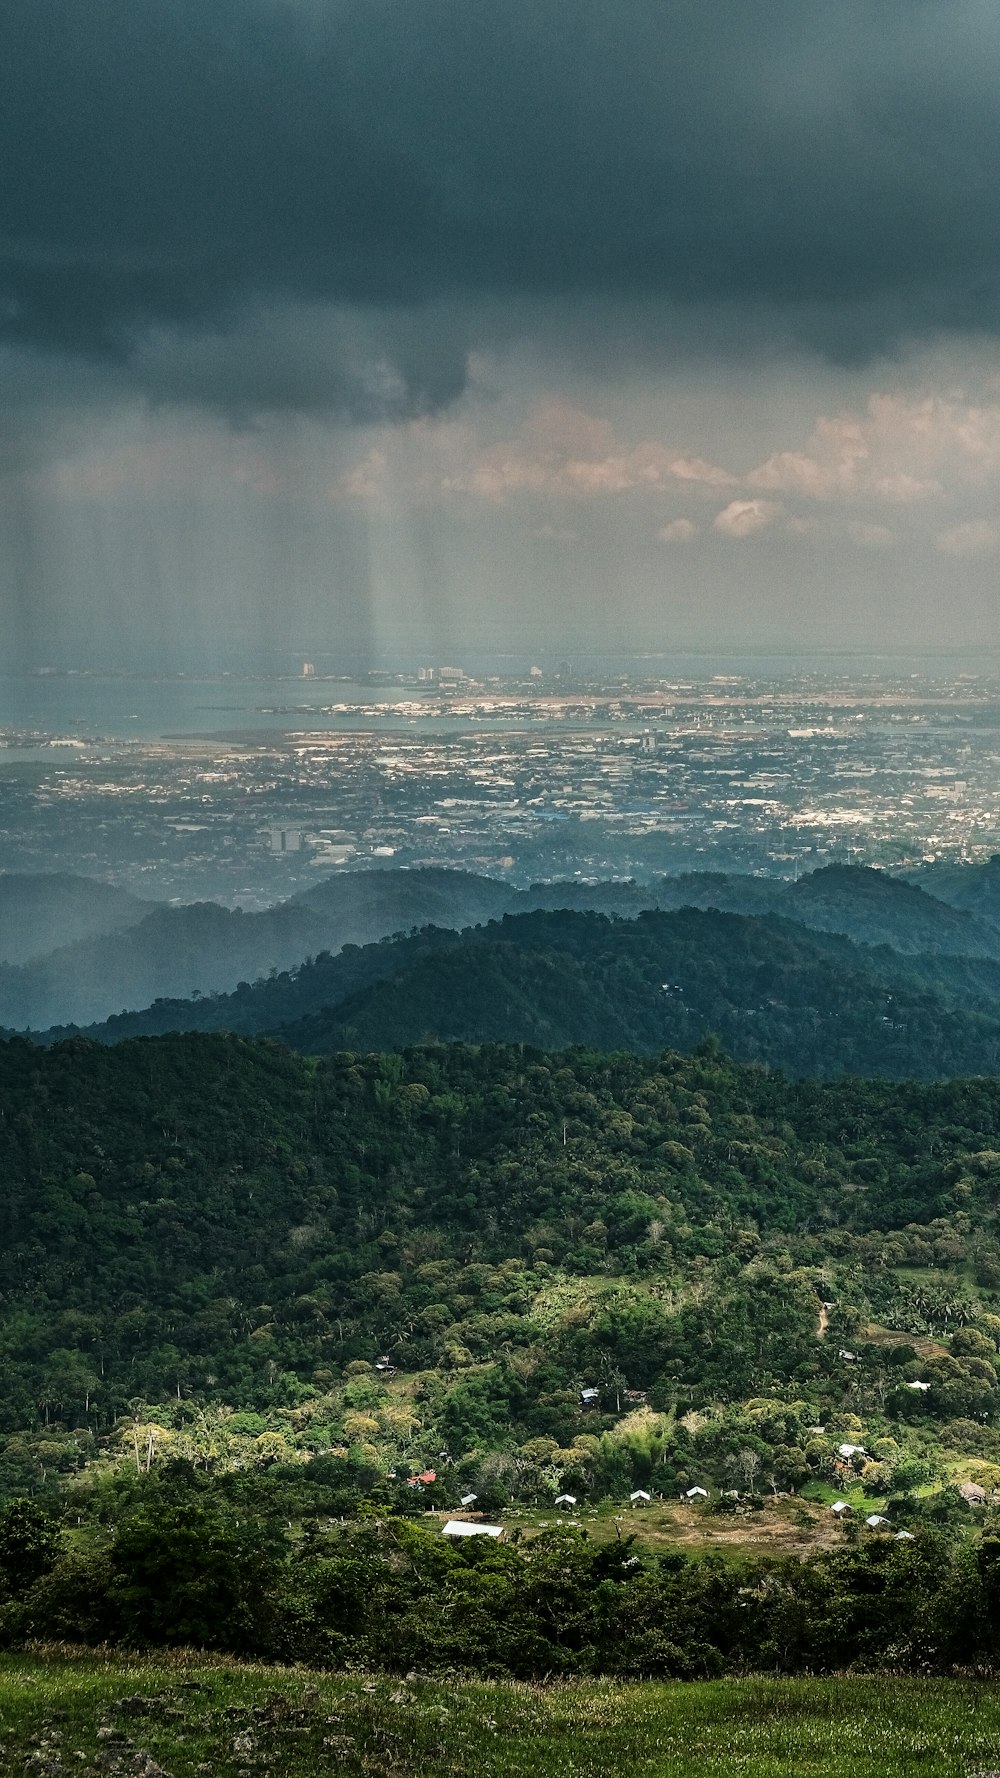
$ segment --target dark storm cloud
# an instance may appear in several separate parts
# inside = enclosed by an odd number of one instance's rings
[[[848,359],[925,329],[1000,327],[1000,110],[996,98],[1000,13],[990,0],[477,0],[5,0],[0,36],[0,321],[5,337],[45,349],[116,356],[155,391],[236,407],[332,404],[360,417],[435,407],[456,394],[476,322],[453,319],[535,304],[570,317],[579,300],[715,311],[732,337],[752,322]],[[313,352],[295,317],[327,304],[379,320],[369,338],[346,325]],[[452,316],[422,328],[412,315]]]

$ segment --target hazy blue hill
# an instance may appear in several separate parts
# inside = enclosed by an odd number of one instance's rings
[[[109,884],[67,873],[7,873],[0,875],[0,963],[21,964],[66,944],[124,929],[148,916],[151,904]]]
[[[400,970],[349,995],[340,1003],[275,1029],[278,1039],[306,1052],[400,1048],[426,1039],[521,1042],[558,1047],[579,1044],[649,1051],[668,1045],[686,1049],[713,1033],[739,1058],[826,1077],[846,1072],[929,1079],[958,1072],[995,1073],[1000,1065],[1000,1017],[983,1005],[960,1005],[946,971],[935,979],[935,959],[923,959],[915,970],[888,951],[867,951],[844,939],[809,933],[789,922],[691,909],[644,914],[636,921],[614,921],[595,914],[545,913],[516,916],[415,959],[399,952]]]
[[[325,944],[324,924],[306,908],[280,907],[262,914],[245,914],[208,903],[177,908],[161,906],[125,931],[78,941],[24,966],[0,966],[0,1022],[9,1028],[44,1028],[57,1023],[83,1023],[104,1018],[123,1007],[144,1007],[159,996],[232,989],[241,979],[288,967]]]
[[[538,885],[515,896],[511,912],[535,908],[587,909],[633,917],[646,908],[674,909],[689,906],[746,914],[778,914],[814,929],[840,933],[866,945],[888,944],[901,953],[963,955],[1000,960],[1000,934],[992,925],[901,878],[867,867],[831,864],[793,882],[778,878],[741,876],[710,872],[663,877],[648,884],[622,882],[589,885],[577,882]]]
[[[657,907],[697,906],[747,914],[773,912],[815,929],[840,933],[866,945],[888,944],[901,953],[975,956],[1000,960],[1000,933],[968,911],[957,909],[908,881],[868,867],[830,865],[792,882],[779,879],[699,873],[664,879],[650,886],[651,897]]]
[[[874,869],[833,864],[785,887],[780,910],[788,916],[818,928],[841,932],[868,944],[885,943],[902,952],[936,952],[1000,959],[1000,935],[995,928],[962,909],[956,909],[923,888]]]
[[[443,870],[370,871],[333,876],[300,896],[261,913],[249,914],[207,903],[153,909],[138,902],[133,930],[66,943],[21,967],[0,968],[0,1027],[41,1030],[54,1025],[85,1025],[165,998],[190,1000],[194,996],[230,993],[242,980],[254,981],[272,971],[287,971],[310,956],[435,923],[457,929],[495,916],[509,903],[511,892],[507,885],[467,873]],[[199,1027],[196,1000],[165,1027],[156,1020],[141,1031]],[[283,1006],[273,1017],[291,1016]]]
[[[390,934],[431,925],[460,929],[497,918],[514,904],[515,892],[506,883],[464,871],[430,867],[411,870],[370,870],[332,875],[292,899],[292,906],[307,908],[327,922],[337,946],[348,943],[363,944]]]
[[[995,855],[981,864],[961,864],[935,863],[924,866],[910,875],[910,881],[922,887],[938,899],[1000,928],[1000,856]]]
[[[566,910],[601,913],[622,918],[636,918],[639,913],[656,907],[686,905],[686,897],[676,899],[673,893],[673,884],[684,879],[663,879],[659,882],[639,883],[632,880],[599,882],[563,881],[536,884],[513,894],[507,913],[520,913],[541,910]]]
[[[76,943],[20,969],[0,968],[0,1023],[10,1029],[112,1024],[93,1033],[103,1041],[180,1029],[230,1029],[250,1035],[311,1016],[394,975],[447,942],[444,936],[498,919],[527,921],[532,913],[589,912],[632,922],[645,911],[715,910],[756,918],[793,920],[799,937],[840,934],[868,948],[864,955],[851,954],[850,967],[893,989],[943,994],[955,1009],[992,1012],[1000,1006],[1000,931],[906,882],[872,870],[835,865],[797,882],[704,873],[661,879],[654,884],[557,882],[522,890],[468,873],[440,870],[345,872],[262,914],[236,914],[212,905],[156,909],[128,933]],[[371,944],[398,933],[422,934],[412,952]],[[529,924],[505,928],[507,942],[528,943]],[[674,1041],[656,1026],[649,1041]],[[889,946],[890,954],[876,961],[871,948]],[[581,955],[578,967],[590,970],[594,959]],[[609,1028],[599,1042],[618,1041]]]
[[[378,941],[362,947],[348,943],[337,955],[325,950],[298,965],[253,982],[242,981],[231,993],[210,994],[196,998],[161,997],[141,1010],[118,1013],[106,1020],[89,1024],[64,1023],[40,1034],[47,1042],[78,1034],[102,1043],[182,1032],[229,1032],[248,1037],[267,1033],[276,1026],[335,1005],[372,984],[395,975],[421,956],[461,942],[459,933],[428,926],[416,934]]]

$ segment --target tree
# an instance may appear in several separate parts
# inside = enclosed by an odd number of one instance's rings
[[[6,1590],[14,1597],[22,1597],[33,1584],[54,1567],[61,1550],[60,1535],[50,1513],[27,1499],[15,1498],[0,1509],[0,1573]]]

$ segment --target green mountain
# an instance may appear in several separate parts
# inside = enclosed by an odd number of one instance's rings
[[[793,882],[769,878],[726,876],[707,873],[663,879],[650,886],[653,893],[649,905],[660,907],[697,906],[747,914],[775,913],[813,929],[840,933],[864,945],[887,945],[904,954],[948,954],[1000,959],[1000,929],[968,909],[954,907],[916,884],[868,867],[830,865]]]
[[[785,1479],[836,1466],[837,1424],[896,1426],[884,1463],[899,1466],[913,1424],[960,1451],[1000,1454],[991,1423],[1000,1406],[993,1339],[999,1278],[1000,1088],[994,1079],[939,1084],[798,1081],[730,1063],[709,1044],[690,1058],[458,1045],[309,1062],[274,1044],[197,1034],[104,1047],[78,1040],[42,1051],[20,1040],[0,1046],[0,1355],[6,1379],[0,1413],[0,1490],[41,1462],[56,1478],[119,1446],[129,1462],[136,1425],[151,1451],[229,1454],[236,1467],[293,1451],[359,1448],[357,1462],[384,1476],[396,1461],[522,1451],[509,1474],[540,1488],[540,1468],[586,1471],[586,1486],[621,1487],[635,1474],[724,1473],[727,1451],[747,1468],[746,1441]],[[643,1391],[662,1418],[630,1423],[624,1389]],[[745,1405],[689,1424],[670,1416],[711,1403]],[[898,1331],[895,1346],[863,1344],[871,1317]],[[905,1390],[913,1377],[933,1385],[927,1396]],[[831,1418],[828,1441],[808,1429]],[[581,1388],[596,1390],[591,1418]],[[371,1369],[384,1353],[392,1376]]]
[[[20,967],[0,966],[0,1019],[9,1029],[87,1026],[112,1017],[105,1038],[187,1029],[267,1030],[314,1014],[409,966],[413,953],[358,957],[349,950],[390,935],[436,928],[432,948],[443,946],[442,932],[473,928],[507,915],[592,911],[633,922],[645,910],[703,910],[793,923],[808,956],[808,933],[839,933],[868,948],[890,946],[897,957],[896,974],[882,961],[845,951],[844,967],[903,995],[928,990],[954,999],[940,1012],[991,1013],[1000,1002],[995,972],[1000,960],[1000,930],[900,879],[857,867],[829,867],[797,882],[706,874],[662,879],[654,883],[554,883],[521,890],[467,873],[441,870],[345,872],[262,914],[243,914],[208,904],[154,909],[130,929],[70,944]],[[747,1046],[746,1018],[774,1022],[736,958],[734,927],[722,927],[722,952],[735,979],[719,996],[684,984],[694,1023],[652,1015],[624,988],[627,1011],[614,1008],[622,983],[602,991],[599,980],[567,982],[565,1010],[554,982],[552,1016],[543,1009],[544,983],[534,1015],[522,1009],[516,1027],[538,1041],[634,1042],[646,1048],[706,1028],[702,1019],[715,1017],[738,1052],[786,1062],[791,1052],[773,1041]],[[519,998],[507,957],[505,987],[492,983],[485,1002],[470,989],[458,1002],[485,1009],[486,1026],[477,1026],[470,1010],[450,1035],[512,1035],[515,1028],[501,1011]],[[980,1032],[965,1047],[935,1042],[924,1064],[911,1045],[906,1070],[924,1073],[991,1066]],[[430,972],[420,988],[407,989],[407,1034],[440,1030],[437,1009],[422,1023],[418,1000],[434,993]],[[530,923],[505,928],[505,941],[538,947]],[[645,960],[652,975],[673,968],[671,946]],[[607,962],[570,946],[581,974]],[[832,990],[819,980],[809,991],[821,1010]],[[398,1041],[385,1023],[371,1026],[381,1045]],[[860,990],[866,1017],[876,1017],[871,987]],[[836,1066],[853,1065],[843,1042],[835,1042]],[[883,1067],[897,1073],[902,1064],[891,1045]],[[781,954],[789,971],[792,934],[785,932]],[[864,1068],[882,1066],[866,1043]],[[821,1027],[833,1035],[831,1005]],[[738,1028],[725,1009],[747,1015]],[[278,986],[259,979],[284,971]],[[327,953],[340,953],[341,967],[334,967]],[[119,1009],[147,1009],[121,1019]],[[709,987],[715,965],[705,959]],[[711,944],[708,927],[694,928]]]
[[[425,1039],[526,1042],[549,1048],[578,1044],[650,1051],[669,1045],[687,1050],[712,1033],[737,1057],[825,1077],[845,1072],[919,1078],[997,1071],[1000,1060],[1000,963],[969,958],[903,956],[887,947],[871,948],[775,918],[684,908],[671,913],[648,912],[631,921],[565,911],[521,914],[461,934],[435,929],[365,947],[350,946],[224,996],[158,1002],[142,1013],[121,1015],[86,1031],[102,1043],[184,1029],[229,1030],[246,1035],[267,1033],[308,1054],[350,1049],[397,1049]]]
[[[1000,967],[976,963],[964,1004],[957,987],[970,968],[962,960],[900,959],[894,952],[865,950],[847,940],[812,934],[789,922],[683,908],[675,913],[650,912],[633,921],[613,921],[598,915],[560,913],[518,916],[415,955],[401,949],[399,971],[347,994],[337,1005],[276,1028],[279,1039],[309,1053],[397,1048],[426,1039],[521,1042],[552,1048],[576,1044],[647,1051],[670,1045],[687,1050],[712,1033],[738,1058],[823,1077],[846,1072],[930,1079],[957,1072],[996,1073],[1000,1067],[1000,1001],[985,998],[985,971],[993,994],[1000,995]]]
[[[224,993],[275,970],[287,970],[310,955],[435,922],[457,927],[471,925],[503,908],[511,893],[504,885],[466,873],[441,870],[348,872],[262,913],[245,913],[210,903],[153,908],[124,896],[122,906],[133,915],[126,931],[124,918],[70,942],[60,927],[60,947],[19,966],[0,966],[0,1024],[10,1029],[44,1029],[53,1025],[79,1025],[105,1019],[125,1008],[143,1008],[159,998]],[[118,891],[105,890],[108,908],[118,908]]]

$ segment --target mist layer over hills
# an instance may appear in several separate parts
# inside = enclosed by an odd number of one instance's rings
[[[0,875],[0,963],[18,965],[42,958],[57,946],[63,947],[123,930],[142,921],[151,911],[152,904],[109,884],[64,873],[34,875],[11,873]]]
[[[14,876],[0,879],[8,903],[0,952],[0,1025],[17,1029],[102,1020],[124,1008],[139,1009],[159,998],[224,993],[275,970],[287,970],[312,955],[350,943],[363,944],[395,932],[432,923],[460,928],[498,915],[511,900],[504,884],[459,872],[428,870],[417,872],[366,872],[334,877],[302,895],[261,913],[244,913],[207,902],[175,907],[145,904],[101,884],[70,878]],[[31,934],[59,933],[58,946],[41,955],[27,949]]]
[[[705,874],[662,879],[655,883],[555,883],[520,892],[490,879],[449,871],[345,873],[262,915],[244,915],[210,905],[156,909],[118,934],[85,939],[27,967],[0,970],[7,1006],[32,1004],[36,1029],[50,1012],[49,1039],[83,1028],[101,1042],[194,1028],[273,1036],[304,1053],[390,1049],[425,1040],[523,1042],[550,1048],[690,1048],[711,1033],[739,1058],[826,1077],[846,1072],[924,1079],[1000,1069],[1000,931],[990,920],[940,900],[914,884],[863,868],[830,867],[796,883]],[[88,1011],[144,998],[152,1004],[95,1021]],[[981,885],[976,899],[992,907]]]
[[[905,955],[944,955],[1000,961],[1000,887],[992,894],[992,871],[956,885],[987,912],[956,907],[915,885],[866,868],[831,866],[797,882],[704,873],[661,878],[645,885],[628,882],[540,884],[526,891],[466,872],[435,869],[342,873],[263,913],[242,913],[210,903],[150,907],[105,886],[70,878],[0,878],[7,911],[0,977],[0,1025],[13,1030],[90,1024],[157,1001],[230,993],[243,983],[300,966],[307,958],[430,926],[459,931],[488,921],[538,909],[569,909],[632,918],[644,910],[697,907],[755,916],[777,915],[810,929],[840,933],[864,945],[886,944]],[[59,946],[40,956],[28,948],[43,931],[59,931]],[[67,910],[59,921],[45,912],[58,902]]]

